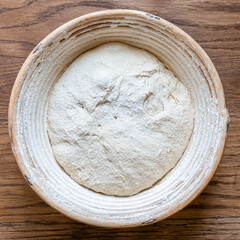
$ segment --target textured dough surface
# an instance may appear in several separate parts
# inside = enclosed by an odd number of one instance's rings
[[[79,56],[67,69],[56,83],[50,96],[48,110],[48,132],[55,158],[62,167],[75,181],[88,188],[108,195],[125,196],[130,196],[150,187],[176,165],[186,148],[193,129],[194,109],[188,90],[155,56],[142,49],[135,48],[126,44],[115,42],[101,45]]]

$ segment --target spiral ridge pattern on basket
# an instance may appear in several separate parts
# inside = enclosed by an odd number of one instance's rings
[[[129,10],[109,10],[89,14],[73,20],[60,27],[45,38],[30,54],[19,73],[14,86],[11,98],[9,112],[9,127],[13,149],[19,166],[23,174],[35,192],[49,204],[70,217],[83,222],[100,226],[119,227],[143,225],[164,219],[184,207],[199,194],[209,181],[216,169],[222,154],[227,134],[228,113],[225,107],[225,101],[222,86],[217,73],[210,59],[194,40],[177,27],[162,19],[144,12]],[[151,188],[131,197],[113,197],[93,192],[76,183],[63,171],[54,158],[46,129],[46,117],[48,97],[55,82],[70,63],[79,55],[89,49],[106,42],[120,41],[146,50],[154,54],[170,68],[175,74],[187,87],[194,101],[195,109],[195,120],[193,133],[189,145],[178,164],[161,180]]]

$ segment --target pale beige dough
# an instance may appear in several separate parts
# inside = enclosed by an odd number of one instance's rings
[[[48,132],[55,158],[62,167],[75,181],[84,186],[95,191],[110,195],[125,196],[130,196],[150,187],[176,165],[188,145],[193,128],[194,120],[194,107],[187,89],[155,56],[143,50],[121,43],[113,42],[101,45],[81,55],[67,68],[54,87],[49,100],[48,113]]]

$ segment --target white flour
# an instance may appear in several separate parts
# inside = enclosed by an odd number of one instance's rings
[[[194,107],[187,89],[156,57],[142,49],[138,49],[122,43],[115,42],[102,45],[81,55],[66,70],[56,84],[50,96],[48,114],[48,132],[56,159],[63,168],[75,181],[88,188],[108,195],[127,196],[135,194],[150,187],[176,165],[187,146],[192,132],[193,126]]]

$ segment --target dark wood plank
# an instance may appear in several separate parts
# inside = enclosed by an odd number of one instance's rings
[[[90,1],[60,0],[56,1],[42,0],[0,0],[0,166],[0,239],[112,239],[159,239],[163,240],[180,239],[222,239],[235,240],[240,239],[240,107],[240,11],[240,2],[236,0],[207,1],[190,0],[186,1],[174,0],[165,0],[161,1],[153,0],[112,0]],[[89,226],[75,222],[57,212],[44,203],[27,185],[16,165],[10,146],[7,127],[7,117],[8,105],[11,89],[17,74],[26,57],[38,42],[53,30],[62,24],[78,16],[94,11],[115,8],[136,9],[146,11],[166,19],[180,27],[194,38],[202,46],[212,59],[219,73],[225,90],[227,105],[231,118],[231,122],[228,139],[224,155],[215,175],[210,183],[201,195],[185,209],[170,218],[155,224],[139,228],[125,229],[106,229]]]

